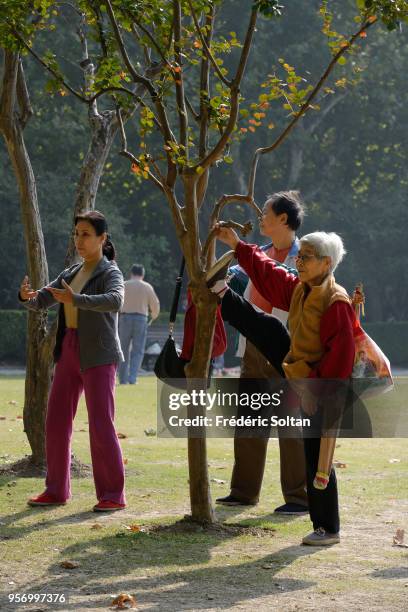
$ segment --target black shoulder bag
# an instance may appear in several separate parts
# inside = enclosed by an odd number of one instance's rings
[[[186,378],[184,368],[188,361],[181,358],[176,346],[175,340],[173,334],[177,313],[182,284],[185,265],[185,260],[183,256],[178,278],[177,276],[173,301],[170,313],[169,328],[169,335],[156,361],[154,368],[154,372],[157,377],[168,384],[174,385],[170,379],[178,379],[177,386],[186,386],[181,381]]]

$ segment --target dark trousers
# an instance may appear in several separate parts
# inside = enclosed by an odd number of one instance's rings
[[[316,489],[313,485],[313,481],[317,471],[320,448],[320,438],[305,438],[303,439],[306,462],[307,492],[308,492],[309,513],[314,529],[322,527],[330,533],[337,533],[340,528],[337,482],[336,476],[334,468],[331,469],[329,482],[325,490]]]
[[[250,303],[229,290],[222,301],[222,317],[240,331],[248,340],[242,366],[241,385],[246,386],[246,379],[252,379],[249,384],[255,384],[257,379],[270,379],[284,376],[281,363],[289,349],[290,341],[286,327],[275,317],[255,310]],[[249,437],[234,436],[234,464],[231,481],[231,494],[244,502],[255,503],[259,500],[266,460],[268,437]],[[282,494],[286,503],[295,503],[307,506],[305,458],[302,439],[298,437],[283,437],[279,428],[280,474]]]

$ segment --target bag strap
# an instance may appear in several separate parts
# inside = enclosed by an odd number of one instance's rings
[[[183,255],[182,259],[178,277],[176,278],[176,282],[173,300],[170,312],[169,323],[169,334],[172,335],[174,330],[174,324],[176,320],[178,307],[180,296],[185,266],[185,259]]]

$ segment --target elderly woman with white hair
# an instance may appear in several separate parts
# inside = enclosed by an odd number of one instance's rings
[[[300,248],[296,262],[298,276],[292,273],[266,256],[258,247],[240,241],[234,230],[218,226],[217,238],[232,248],[240,265],[246,272],[261,295],[276,307],[289,312],[288,323],[290,337],[285,327],[274,317],[255,311],[250,304],[229,289],[224,279],[215,281],[217,274],[210,278],[208,285],[222,300],[223,317],[248,337],[274,365],[281,363],[281,370],[288,379],[348,379],[351,375],[354,363],[355,349],[353,327],[355,316],[351,301],[345,289],[336,283],[333,273],[345,254],[343,242],[336,233],[315,232],[304,236],[300,241]],[[332,468],[327,488],[323,490],[314,488],[313,481],[317,471],[320,447],[320,437],[309,438],[305,437],[304,442],[307,471],[307,484],[309,509],[314,531],[302,539],[305,545],[330,545],[340,542],[339,532],[340,528],[336,475]],[[315,411],[311,394],[302,398],[302,410],[311,416]]]

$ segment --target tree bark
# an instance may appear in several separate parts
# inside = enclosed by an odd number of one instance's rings
[[[196,310],[196,317],[195,338],[200,340],[194,343],[194,350],[191,361],[187,365],[185,370],[188,381],[188,391],[206,389],[214,335],[216,309],[217,305],[216,296],[210,293],[206,285],[204,272],[200,268],[200,256],[201,248],[199,236],[197,207],[198,208],[197,194],[198,176],[187,172],[183,177],[185,204],[185,219],[187,231],[181,241],[182,246],[190,279],[189,287]],[[214,522],[214,514],[211,498],[208,470],[206,435],[205,427],[195,427],[189,429],[188,446],[188,458],[191,513],[193,519],[202,523],[207,522]],[[189,417],[205,416],[206,411],[205,407],[189,406],[188,411]],[[205,197],[203,191],[199,198]]]
[[[105,164],[119,126],[114,111],[106,111],[98,113],[95,107],[91,107],[89,111],[89,122],[91,130],[91,138],[87,153],[82,164],[81,172],[77,187],[73,214],[73,218],[82,211],[94,209],[99,184]],[[71,238],[67,251],[66,258],[66,266],[70,265],[75,259],[75,248],[73,239]]]
[[[196,310],[196,320],[195,337],[200,339],[195,345],[192,359],[186,367],[186,374],[188,378],[188,389],[206,390],[214,334],[216,309],[217,305],[215,296],[210,295],[204,282],[198,286],[190,285]],[[188,446],[189,482],[190,490],[191,512],[193,519],[202,522],[214,522],[214,513],[212,505],[208,469],[206,437],[206,431],[205,426],[190,428],[189,433]],[[206,415],[205,407],[194,407],[190,406],[188,410],[189,418]]]
[[[48,270],[36,188],[36,183],[29,156],[24,142],[23,131],[30,108],[21,61],[18,54],[6,51],[5,55],[0,112],[0,130],[5,140],[9,156],[12,163],[20,194],[20,203],[27,257],[28,273],[33,287],[45,286],[48,282]],[[24,427],[31,449],[33,463],[39,465],[45,462],[44,435],[44,428],[49,386],[51,377],[52,365],[51,355],[53,343],[53,336],[47,332],[47,313],[37,313],[29,312],[27,322],[26,375],[24,409]]]

